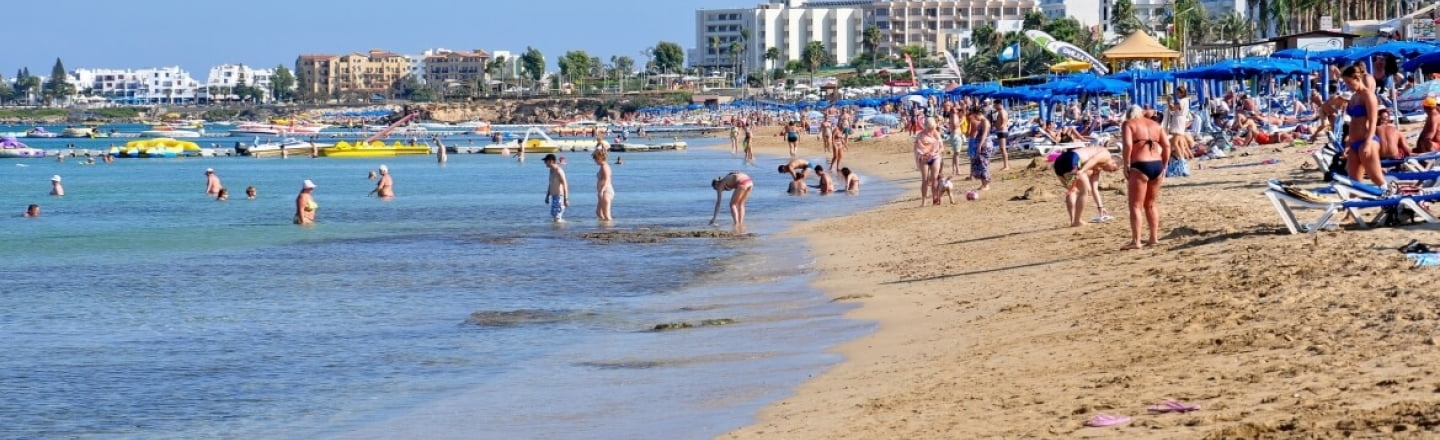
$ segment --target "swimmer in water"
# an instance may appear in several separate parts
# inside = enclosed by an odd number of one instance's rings
[[[310,225],[314,224],[315,217],[318,206],[313,197],[313,192],[316,186],[311,180],[304,180],[302,184],[302,188],[296,199],[296,210],[294,218],[294,223],[298,225]]]

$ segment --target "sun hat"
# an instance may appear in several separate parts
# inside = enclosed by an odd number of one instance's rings
[[[313,189],[317,186],[310,180],[307,179],[303,181],[302,186],[303,189]]]
[[[388,168],[386,165],[382,164],[378,167],[378,169],[379,171],[384,172],[388,172]]]
[[[207,173],[212,173],[214,172],[213,168],[208,168],[204,171]]]
[[[54,175],[50,180],[53,182],[58,182],[62,181],[62,179],[60,175]]]

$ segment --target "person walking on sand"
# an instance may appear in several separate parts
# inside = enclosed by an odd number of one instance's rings
[[[930,196],[930,192],[941,172],[941,141],[937,123],[934,118],[924,118],[922,130],[917,134],[914,143],[914,154],[917,168],[920,172],[921,207],[925,206]]]
[[[1127,174],[1127,194],[1129,210],[1129,221],[1132,232],[1131,242],[1121,249],[1126,250],[1140,249],[1145,245],[1158,245],[1159,214],[1156,203],[1171,155],[1171,146],[1160,124],[1144,116],[1144,110],[1138,106],[1132,106],[1127,115],[1128,119],[1122,126],[1122,155]],[[1149,233],[1147,242],[1142,244],[1140,237],[1142,216],[1148,225]]]
[[[569,206],[568,201],[568,183],[563,169],[559,166],[557,158],[554,154],[547,154],[542,160],[548,170],[548,183],[545,201],[550,207],[550,213],[553,221],[557,223],[564,222],[563,215],[565,208]]]
[[[1057,157],[1052,168],[1066,191],[1065,204],[1071,228],[1082,226],[1081,219],[1084,209],[1084,200],[1087,192],[1095,201],[1098,216],[1091,221],[1098,223],[1105,222],[1112,219],[1104,205],[1099,190],[1101,171],[1112,172],[1119,171],[1120,167],[1104,146],[1088,146],[1064,151]]]
[[[739,147],[740,135],[740,122],[736,120],[731,123],[729,130],[729,137],[732,150],[732,156],[738,155],[740,151]]]
[[[747,125],[744,127],[743,136],[743,151],[745,164],[752,166],[754,166],[756,161],[753,149],[751,143],[753,135],[751,127]]]
[[[56,196],[64,196],[64,189],[62,183],[62,179],[60,175],[54,175],[51,179],[52,188],[49,195]]]
[[[293,222],[297,225],[310,225],[314,224],[316,213],[318,206],[313,197],[313,192],[316,186],[312,181],[307,179],[302,182],[302,187],[296,199],[296,208]]]
[[[378,168],[379,178],[376,187],[369,193],[373,195],[378,195],[381,199],[388,200],[394,198],[393,185],[393,177],[389,174],[387,165],[382,164]]]
[[[206,191],[206,195],[214,196],[218,194],[221,189],[223,189],[223,185],[213,169],[214,168],[206,168],[205,173],[207,178]]]
[[[712,180],[712,187],[716,192],[716,199],[714,211],[709,224],[715,226],[722,198],[724,192],[734,190],[729,206],[733,223],[736,228],[743,228],[745,215],[745,204],[754,185],[750,176],[739,172],[730,172],[730,173]]]
[[[992,129],[996,134],[998,145],[998,149],[1002,156],[1002,171],[1008,170],[1010,166],[1008,154],[1009,121],[1009,115],[1001,100],[998,99],[994,101],[994,119]]]
[[[984,191],[988,189],[992,180],[990,168],[990,156],[993,152],[989,138],[991,131],[990,123],[978,106],[970,111],[970,126],[969,141],[974,152],[971,164],[971,175],[982,182],[977,191]]]
[[[966,134],[967,126],[965,113],[962,108],[953,105],[946,117],[947,128],[950,132],[950,136],[948,140],[948,145],[951,152],[951,175],[960,175],[960,170],[959,161],[963,147],[966,143]]]
[[[791,157],[798,157],[798,142],[800,138],[799,127],[799,123],[793,122],[787,123],[784,133]]]
[[[1379,104],[1375,94],[1373,85],[1374,81],[1363,69],[1363,64],[1356,64],[1345,69],[1341,74],[1345,83],[1354,93],[1344,111],[1350,118],[1343,146],[1346,163],[1346,174],[1349,178],[1359,181],[1368,180],[1376,186],[1385,186],[1384,174],[1380,162],[1380,153],[1379,138],[1377,134],[1378,110]]]
[[[597,187],[597,201],[596,212],[597,218],[601,221],[612,221],[611,211],[611,207],[615,194],[612,182],[612,169],[607,161],[607,151],[602,149],[597,149],[592,154],[592,158],[598,167],[596,189]]]

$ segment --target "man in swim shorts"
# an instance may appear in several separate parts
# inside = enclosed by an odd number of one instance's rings
[[[559,167],[557,157],[553,154],[547,154],[542,160],[549,171],[549,177],[547,191],[545,198],[546,203],[550,205],[550,213],[554,222],[563,222],[563,213],[568,204],[568,184],[564,171]]]

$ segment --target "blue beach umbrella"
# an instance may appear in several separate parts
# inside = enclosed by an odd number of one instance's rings
[[[1398,98],[1397,106],[1399,111],[1403,114],[1411,114],[1423,111],[1423,101],[1428,97],[1440,97],[1440,80],[1431,80],[1418,84],[1401,94]]]
[[[900,120],[896,115],[890,114],[879,114],[868,118],[866,121],[873,124],[882,125],[890,127],[898,127],[900,124]]]

